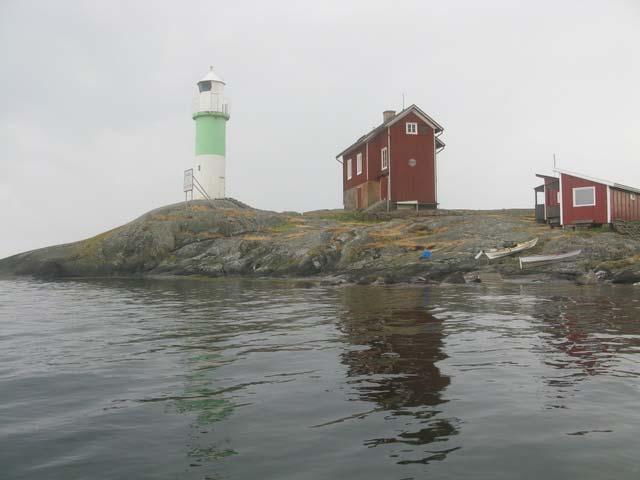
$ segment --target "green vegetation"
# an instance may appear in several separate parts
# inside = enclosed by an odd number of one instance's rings
[[[76,258],[95,258],[99,253],[102,247],[104,240],[110,236],[114,232],[120,228],[116,228],[100,234],[80,242],[76,247],[74,252]]]
[[[345,223],[375,224],[384,222],[385,220],[376,217],[369,213],[354,211],[328,211],[319,214],[314,217],[326,220],[330,220]]]
[[[289,233],[297,229],[299,225],[299,224],[289,221],[287,221],[279,225],[269,228],[269,231],[273,233]]]
[[[600,227],[580,228],[576,229],[572,231],[566,232],[571,235],[578,236],[585,238],[589,238],[595,235],[603,233],[610,233],[613,231],[609,228],[604,226],[598,226]]]

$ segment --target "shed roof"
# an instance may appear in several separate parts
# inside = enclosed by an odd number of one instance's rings
[[[537,177],[544,179],[547,179],[558,180],[558,177],[557,177],[550,175],[540,174],[536,174],[536,178]]]
[[[627,191],[634,193],[640,193],[640,189],[613,182],[608,180],[602,179],[597,178],[584,175],[574,172],[561,169],[555,169],[554,171],[558,173],[568,175],[598,183],[614,188]]]
[[[386,128],[398,122],[407,115],[412,112],[433,128],[435,133],[440,133],[444,131],[443,127],[440,125],[422,110],[414,104],[412,104],[385,122],[376,127],[366,134],[362,136],[354,143],[338,154],[336,158],[341,156],[364,143]],[[444,148],[445,144],[436,137],[436,142],[437,148]]]

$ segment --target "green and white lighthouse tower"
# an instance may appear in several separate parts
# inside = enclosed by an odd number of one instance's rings
[[[195,146],[195,161],[193,171],[193,175],[210,198],[225,198],[225,177],[226,123],[229,118],[229,104],[224,95],[225,82],[213,72],[212,66],[207,75],[197,83],[198,91],[194,100],[193,117],[196,125]],[[194,193],[194,198],[205,198],[203,194],[196,189]]]

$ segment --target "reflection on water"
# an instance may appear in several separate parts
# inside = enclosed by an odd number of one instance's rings
[[[373,291],[364,296],[362,290],[347,289],[342,291],[341,299],[345,308],[338,325],[349,343],[362,348],[351,349],[342,354],[342,360],[347,366],[348,383],[354,387],[360,399],[377,404],[377,409],[388,412],[402,421],[403,427],[396,435],[373,438],[363,441],[366,446],[372,447],[397,443],[405,445],[389,455],[396,458],[408,456],[406,445],[428,445],[433,442],[444,441],[456,433],[455,422],[438,416],[441,412],[436,407],[445,401],[441,395],[450,382],[450,378],[442,374],[436,363],[446,357],[443,351],[443,323],[428,312],[428,296],[421,290],[409,289],[398,299],[393,290]],[[433,460],[443,460],[447,454],[459,447],[437,450],[423,450],[429,455],[418,459],[401,459],[397,463],[427,463]]]
[[[217,369],[223,362],[220,354],[197,354],[187,357],[189,373],[185,375],[185,388],[181,396],[174,399],[176,411],[182,414],[187,414],[195,417],[195,423],[190,434],[188,455],[196,462],[216,460],[237,453],[228,445],[221,445],[217,442],[213,443],[207,441],[206,437],[202,439],[203,435],[209,431],[204,428],[212,428],[215,423],[223,420],[232,414],[234,410],[234,404],[224,396],[225,392],[216,389],[215,374]],[[191,463],[192,467],[198,463]]]
[[[640,349],[640,332],[639,295],[633,295],[634,291],[599,291],[595,296],[589,290],[572,296],[552,296],[537,303],[532,317],[541,321],[541,332],[545,341],[541,350],[544,364],[558,371],[545,377],[544,382],[557,390],[548,408],[571,408],[571,399],[580,392],[580,383],[598,375],[637,378],[639,372],[637,359],[632,358]]]
[[[198,478],[348,478],[352,479],[469,478],[637,478],[640,473],[636,456],[640,416],[636,407],[640,384],[640,289],[526,286],[421,288],[391,287],[299,288],[290,282],[227,280],[215,281],[102,280],[75,282],[0,281],[0,457],[4,478]]]

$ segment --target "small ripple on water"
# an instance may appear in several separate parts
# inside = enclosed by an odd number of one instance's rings
[[[77,476],[111,478],[296,478],[301,471],[311,478],[462,478],[469,473],[494,479],[519,476],[561,478],[634,478],[635,438],[640,418],[634,407],[638,391],[640,336],[636,290],[506,286],[489,289],[449,288],[364,287],[293,289],[284,283],[224,280],[220,282],[156,281],[30,282],[0,281],[0,449],[8,478],[67,478]],[[34,452],[29,465],[24,462],[26,452]]]

